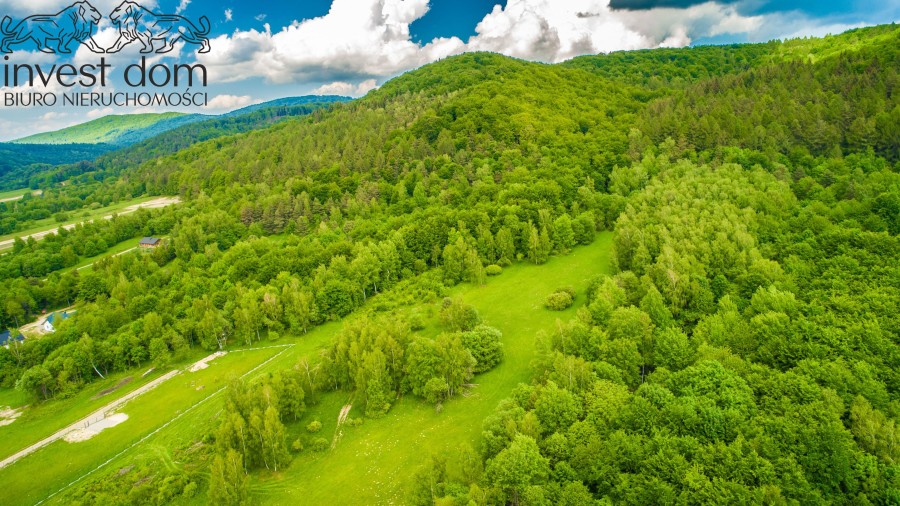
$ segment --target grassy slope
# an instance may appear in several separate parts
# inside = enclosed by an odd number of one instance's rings
[[[131,114],[125,115],[111,115],[56,131],[40,133],[12,141],[19,144],[71,144],[78,143],[85,144],[116,143],[119,137],[130,131],[147,128],[161,121],[182,116],[183,113],[170,112],[166,113]]]
[[[408,478],[418,470],[429,455],[451,451],[465,444],[477,445],[482,422],[518,383],[531,381],[536,333],[551,330],[558,319],[567,320],[584,301],[584,292],[590,278],[599,273],[610,273],[611,233],[604,233],[591,246],[578,249],[566,256],[552,258],[544,267],[520,264],[508,268],[501,276],[491,279],[484,287],[460,286],[453,292],[478,308],[485,322],[500,329],[504,333],[505,359],[498,367],[473,379],[478,386],[470,397],[455,399],[444,404],[442,413],[437,413],[433,406],[410,397],[402,398],[384,418],[367,421],[359,428],[345,427],[341,441],[334,451],[324,454],[303,453],[283,475],[264,477],[253,484],[253,498],[264,504],[346,504],[403,503]],[[306,421],[316,418],[323,422],[323,437],[332,438],[338,413],[348,397],[346,393],[329,394],[305,417]],[[543,308],[543,301],[556,287],[574,285],[579,294],[574,307],[564,312],[552,312]],[[362,417],[362,406],[351,410],[351,417]]]
[[[0,201],[1,201],[22,196],[32,191],[33,190],[27,189],[17,189],[19,190],[0,191]]]
[[[610,272],[611,233],[602,233],[593,245],[579,248],[566,256],[554,258],[542,266],[520,264],[510,267],[482,287],[458,286],[453,292],[477,306],[486,322],[503,330],[507,358],[495,369],[474,379],[478,386],[472,396],[448,401],[439,415],[432,406],[409,397],[399,400],[385,418],[366,421],[360,428],[345,427],[341,442],[334,451],[323,454],[302,453],[283,474],[255,477],[251,488],[255,500],[265,504],[402,502],[408,482],[395,477],[410,477],[429,455],[478,441],[482,421],[518,383],[530,381],[536,332],[550,330],[558,319],[569,319],[576,309],[555,313],[541,307],[545,296],[559,286],[573,284],[580,293],[575,307],[582,303],[587,282],[594,274]],[[210,386],[200,395],[182,374],[122,410],[131,417],[128,421],[97,436],[88,443],[56,443],[4,470],[5,478],[16,485],[0,492],[0,504],[32,503],[64,487],[98,465],[115,456],[101,471],[89,476],[84,481],[102,480],[105,475],[142,460],[162,466],[174,466],[172,449],[187,447],[207,433],[210,427],[218,423],[221,400],[204,403],[138,445],[117,456],[119,452],[171,418],[181,409],[208,395]],[[297,338],[284,338],[274,344],[295,344],[283,354],[255,372],[253,376],[290,367],[303,357],[315,357],[341,329],[341,322],[331,322]],[[329,393],[298,422],[289,424],[289,441],[306,432],[302,428],[314,418],[323,421],[323,429],[317,436],[333,438],[338,410],[351,399],[346,392]],[[214,381],[241,374],[275,354],[232,353],[220,361]],[[50,504],[64,504],[79,494],[76,486],[53,498]],[[432,316],[425,334],[438,334],[436,317]],[[48,479],[33,484],[25,477],[39,472]],[[204,505],[206,495],[201,493],[193,502]],[[437,302],[423,309],[436,315]],[[355,407],[350,417],[362,416]],[[104,450],[97,449],[93,442],[101,442]],[[40,468],[43,462],[50,462],[50,468]]]
[[[92,383],[90,387],[67,399],[54,400],[25,409],[22,415],[11,425],[0,427],[0,453],[4,458],[48,436],[109,403],[161,376],[165,371],[155,371],[142,378],[142,372],[133,371],[109,376],[104,380]],[[4,389],[0,395],[0,406],[5,405],[19,407],[28,402],[28,398],[16,390]],[[112,387],[130,375],[134,379],[108,395],[94,398],[102,391]]]
[[[225,385],[232,376],[240,376],[279,352],[279,347],[230,354],[212,361],[207,369],[192,373],[182,373],[126,405],[120,412],[127,414],[129,419],[117,426],[107,429],[88,441],[77,443],[58,441],[22,459],[3,470],[4,481],[7,485],[0,488],[0,504],[32,504],[43,499],[97,467],[163,425],[179,413],[185,411],[198,404]],[[139,445],[141,451],[155,452],[154,445]],[[42,479],[32,479],[38,476]]]

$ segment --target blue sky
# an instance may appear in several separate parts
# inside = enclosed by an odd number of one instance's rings
[[[336,94],[360,96],[407,70],[465,51],[487,50],[536,61],[559,62],[579,55],[621,50],[713,43],[758,42],[772,39],[836,33],[856,27],[900,20],[900,0],[878,2],[795,0],[791,1],[743,0],[454,0],[296,0],[290,1],[146,0],[139,3],[156,12],[181,14],[196,23],[202,15],[209,19],[211,52],[198,55],[199,46],[177,42],[175,51],[153,59],[159,63],[200,62],[210,71],[209,107],[177,110],[218,113],[253,103],[286,96],[310,94]],[[148,112],[138,108],[9,108],[0,103],[0,141],[56,128],[112,113]],[[16,22],[27,15],[54,13],[74,0],[0,0],[0,15],[8,15]],[[38,54],[31,42],[14,47],[13,60],[45,65],[94,62],[100,57],[82,48],[72,57]],[[138,43],[130,43],[118,54],[104,56],[120,69],[140,56]],[[119,34],[106,18],[102,19],[94,38],[101,47],[111,47]],[[105,17],[122,0],[90,0]],[[111,84],[116,91],[126,91],[124,84],[115,78]]]

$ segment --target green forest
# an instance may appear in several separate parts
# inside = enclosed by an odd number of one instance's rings
[[[41,239],[17,240],[0,259],[0,327],[14,330],[55,310],[77,308],[54,332],[0,349],[0,400],[19,395],[33,408],[74,405],[114,378],[184,366],[216,351],[244,357],[259,347],[281,346],[297,355],[223,378],[213,412],[185,438],[167,438],[140,457],[55,484],[53,502],[73,504],[284,504],[287,483],[316,487],[310,468],[327,465],[334,448],[377,429],[381,420],[411,417],[410,402],[438,420],[510,378],[511,383],[451,452],[409,451],[415,471],[376,479],[402,481],[401,503],[454,505],[723,504],[900,504],[900,97],[900,28],[888,24],[831,36],[752,44],[617,52],[548,65],[486,53],[464,53],[403,74],[357,101],[296,106],[294,110],[197,123],[86,162],[57,166],[28,177],[44,194],[0,203],[0,236],[28,230],[37,220],[65,221],[89,210],[141,196],[179,196],[181,203],[86,223]],[[535,279],[517,285],[508,293],[539,291],[533,308],[479,306],[477,294],[526,267]],[[557,280],[551,270],[599,247],[608,252],[610,270],[596,262],[578,268],[577,284]],[[166,237],[161,246],[149,252],[102,256],[115,245],[143,236]],[[484,316],[515,310],[556,321],[540,331]],[[345,487],[370,477],[345,476]],[[90,270],[73,267],[97,256]]]

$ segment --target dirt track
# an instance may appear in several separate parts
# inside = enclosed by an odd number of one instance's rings
[[[95,411],[86,417],[60,430],[48,437],[0,461],[0,469],[14,463],[20,459],[56,441],[64,438],[72,432],[87,428],[106,419],[107,416],[126,403],[170,379],[182,371],[174,370],[131,392]]]
[[[18,200],[20,200],[25,196],[23,195],[19,195],[19,196],[8,198],[0,199],[0,203],[5,202],[10,202]],[[37,190],[33,192],[32,191],[32,195],[40,195],[43,193],[42,190]]]
[[[142,208],[153,209],[164,207],[181,202],[178,197],[160,197],[142,203],[129,206],[118,212],[114,215],[121,215],[132,213]],[[94,222],[92,220],[88,220],[84,222],[74,223],[20,237],[24,240],[31,238],[39,240],[51,234],[55,234],[61,228],[68,230],[74,229],[79,224]],[[0,242],[0,250],[8,248],[14,244],[15,239],[8,239]],[[103,219],[112,219],[113,215],[105,215]]]

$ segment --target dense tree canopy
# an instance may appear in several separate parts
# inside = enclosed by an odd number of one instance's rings
[[[344,319],[342,329],[321,356],[315,379],[309,365],[230,386],[209,462],[210,499],[228,505],[247,501],[246,474],[258,469],[283,470],[304,443],[287,441],[287,429],[323,389],[352,392],[368,417],[384,416],[401,394],[439,405],[465,391],[473,377],[503,361],[502,334],[469,303],[446,295],[457,282],[478,285],[516,261],[540,264],[592,240],[598,230],[613,230],[615,275],[593,278],[575,317],[544,336],[532,383],[520,385],[484,422],[478,449],[452,457],[472,472],[449,472],[441,455],[425,466],[410,494],[410,503],[586,504],[596,500],[630,504],[802,503],[889,504],[900,501],[895,430],[900,411],[900,270],[900,195],[897,84],[900,31],[893,24],[821,39],[591,56],[558,65],[540,65],[485,53],[459,55],[403,75],[360,100],[238,135],[217,137],[174,152],[147,150],[85,166],[63,189],[48,191],[41,203],[0,204],[0,226],[16,231],[26,222],[78,209],[77,201],[108,203],[143,194],[178,195],[184,204],[84,226],[39,242],[20,242],[0,260],[0,324],[13,327],[47,309],[76,303],[79,312],[50,335],[0,350],[0,381],[42,399],[73,394],[100,374],[179,359],[193,347],[214,351],[282,334],[301,336],[317,324]],[[106,257],[89,271],[54,272],[138,234],[168,234],[167,244],[150,253]],[[399,308],[433,301],[442,327],[432,335]],[[548,297],[547,307],[564,310],[577,300],[566,286]],[[330,442],[318,437],[310,446],[326,450]],[[193,479],[171,477],[186,488]]]

